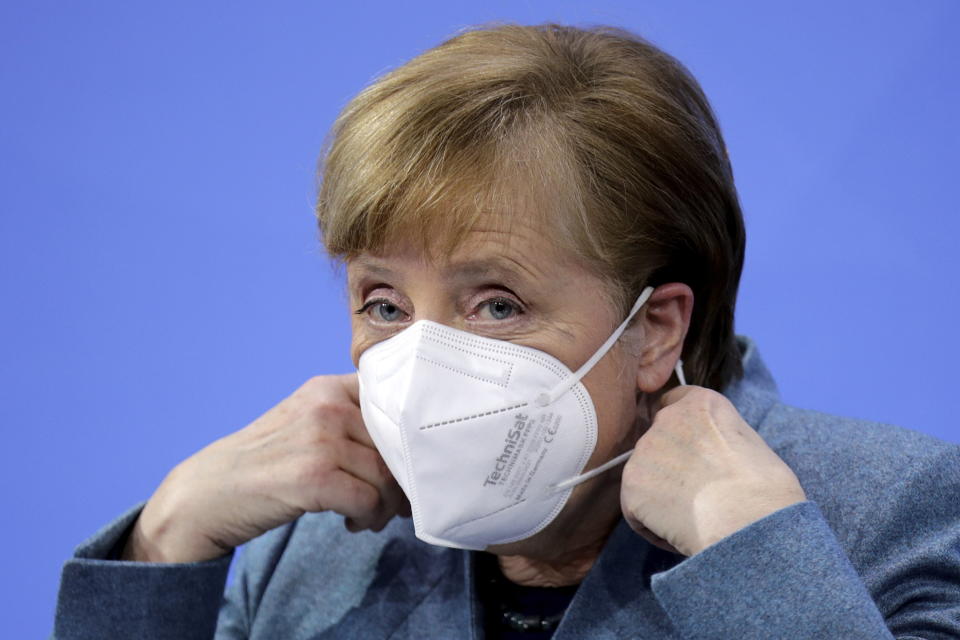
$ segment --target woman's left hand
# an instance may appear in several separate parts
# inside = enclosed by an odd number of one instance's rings
[[[648,430],[639,440],[623,471],[621,489],[621,505],[624,516],[632,528],[652,543],[668,550],[691,556],[752,523],[784,507],[806,500],[805,494],[794,473],[744,420],[724,396],[712,390],[694,386],[674,388],[661,397],[661,407]]]

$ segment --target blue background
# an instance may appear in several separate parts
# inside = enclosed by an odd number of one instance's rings
[[[960,4],[954,0],[895,2],[662,2],[353,3],[7,2],[0,9],[0,329],[0,408],[4,570],[0,590],[5,638],[42,637],[50,628],[60,565],[76,543],[131,504],[148,496],[170,467],[200,447],[248,423],[315,373],[348,371],[348,319],[340,282],[319,249],[311,210],[317,152],[339,108],[369,80],[467,25],[493,20],[615,23],[647,36],[690,66],[712,100],[727,138],[750,234],[737,328],[756,338],[789,403],[904,425],[959,442],[953,378],[960,355],[958,332],[957,151],[960,146]]]

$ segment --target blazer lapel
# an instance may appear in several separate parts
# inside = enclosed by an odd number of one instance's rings
[[[652,575],[674,566],[683,558],[661,550],[648,543],[621,520],[594,566],[579,588],[554,636],[554,640],[594,639],[635,637],[664,638],[678,637],[665,612],[658,604],[650,587]]]
[[[377,561],[373,577],[367,586],[361,601],[329,628],[314,636],[314,640],[352,639],[359,638],[370,640],[413,637],[428,639],[444,639],[470,637],[463,631],[469,627],[470,604],[465,586],[463,552],[422,543],[411,538],[395,538],[384,546]]]
[[[430,547],[435,552],[429,567],[424,566],[419,569],[429,576],[429,588],[424,589],[423,594],[389,638],[414,638],[426,640],[449,640],[453,638],[467,640],[480,640],[482,636],[472,584],[472,561],[470,552]]]

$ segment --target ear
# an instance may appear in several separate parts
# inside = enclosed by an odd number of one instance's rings
[[[693,291],[684,283],[669,283],[657,287],[641,311],[637,325],[642,329],[637,371],[637,389],[645,393],[654,393],[665,386],[673,373],[677,360],[681,357],[684,341],[689,327],[694,301]]]

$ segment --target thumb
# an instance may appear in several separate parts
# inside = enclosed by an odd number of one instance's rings
[[[344,374],[335,376],[349,399],[354,405],[359,407],[360,403],[359,394],[359,382],[358,375],[355,371],[354,373]]]

